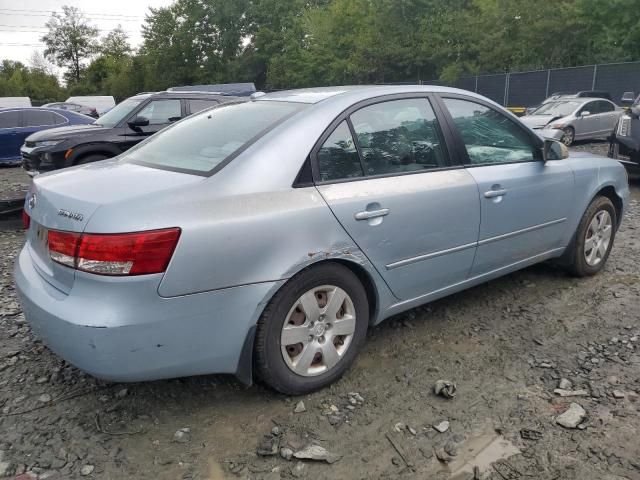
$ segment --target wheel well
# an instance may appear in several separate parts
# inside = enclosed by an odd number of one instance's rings
[[[73,165],[77,165],[80,160],[89,156],[96,155],[102,155],[106,157],[107,158],[111,158],[115,156],[112,152],[104,151],[88,151],[88,152],[80,154],[78,157],[73,160]]]
[[[608,186],[603,188],[598,192],[596,196],[603,196],[609,199],[613,204],[616,211],[616,215],[618,226],[622,220],[621,216],[623,207],[622,199],[618,195],[615,190],[614,186]]]
[[[377,290],[374,283],[369,274],[363,267],[351,261],[339,259],[326,260],[328,261],[341,264],[353,272],[359,279],[365,289],[367,296],[369,307],[369,311],[370,319],[376,318],[378,305],[378,299]],[[313,265],[317,265],[325,262],[319,262]]]

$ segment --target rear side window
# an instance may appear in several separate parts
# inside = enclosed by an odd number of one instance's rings
[[[443,167],[447,165],[446,155],[443,142],[434,112],[427,99],[404,99],[375,104],[365,107],[350,116],[358,144],[361,149],[366,176],[375,175],[396,174]]]
[[[346,121],[342,121],[338,126],[322,145],[317,154],[318,164],[321,181],[327,181],[359,177],[363,175],[362,167],[358,153],[352,136]]]
[[[223,104],[216,109],[192,116],[164,130],[161,135],[155,135],[127,152],[124,158],[128,161],[148,166],[203,175],[211,173],[221,163],[234,157],[280,122],[304,108],[304,104],[273,101],[258,101],[235,104]]]
[[[0,113],[0,128],[16,128],[21,126],[21,121],[22,115],[20,111],[10,111],[8,112],[4,112]]]
[[[189,102],[190,113],[193,114],[197,113],[205,109],[218,105],[218,102],[214,100],[191,99],[187,101]]]
[[[61,123],[63,122],[57,121],[57,117],[61,117],[54,112],[40,111],[24,111],[24,116],[23,125],[26,127],[49,126],[54,125],[57,123]]]
[[[613,104],[609,102],[603,101],[599,101],[598,104],[598,113],[604,113],[614,111],[615,108]]]

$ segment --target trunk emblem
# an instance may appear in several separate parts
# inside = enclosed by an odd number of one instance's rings
[[[37,202],[37,198],[35,193],[34,193],[29,197],[28,204],[28,205],[31,210],[36,207]]]
[[[58,215],[64,217],[74,220],[78,221],[82,221],[83,219],[83,215],[79,213],[67,211],[69,210],[59,209],[58,211]]]

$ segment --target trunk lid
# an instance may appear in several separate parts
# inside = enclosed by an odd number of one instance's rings
[[[66,293],[70,291],[75,278],[75,270],[56,263],[50,259],[47,238],[49,229],[83,233],[89,220],[101,206],[117,202],[135,202],[146,195],[160,191],[193,184],[203,181],[203,177],[150,168],[113,159],[105,161],[62,170],[36,177],[25,202],[25,209],[31,218],[31,224],[28,232],[26,245],[29,250],[37,270],[53,286]],[[144,230],[144,219],[140,220],[140,230]]]

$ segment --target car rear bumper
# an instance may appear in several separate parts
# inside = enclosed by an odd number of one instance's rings
[[[24,248],[18,257],[15,270],[15,281],[25,317],[37,335],[57,354],[72,364],[96,377],[112,381],[140,381],[215,373],[238,373],[244,341],[257,321],[266,300],[279,286],[281,282],[269,282],[171,298],[160,297],[156,291],[161,275],[121,278],[105,278],[79,272],[72,288],[68,295],[49,284],[35,268],[28,248]]]

